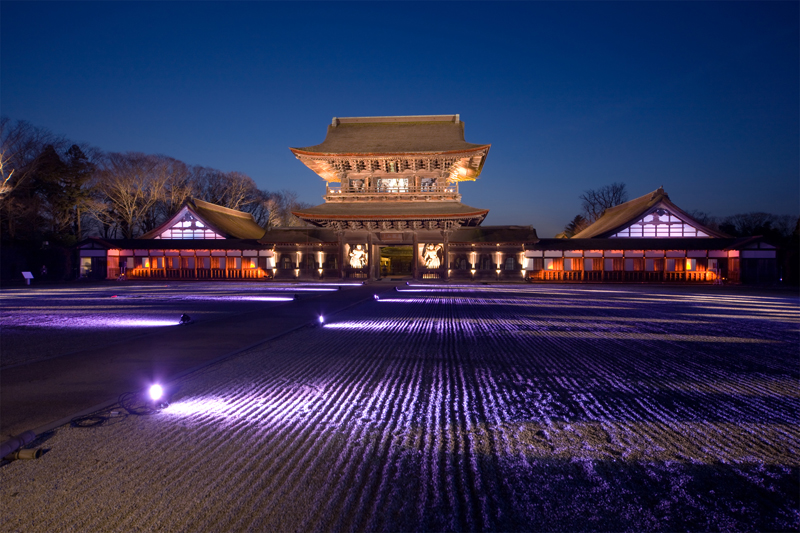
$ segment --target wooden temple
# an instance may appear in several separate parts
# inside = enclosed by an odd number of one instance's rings
[[[135,240],[88,239],[79,244],[82,275],[101,278],[231,280],[374,280],[386,277],[407,277],[423,280],[582,282],[691,282],[710,283],[722,281],[769,282],[775,274],[775,248],[756,237],[736,239],[705,227],[673,203],[663,188],[607,210],[596,222],[570,239],[539,239],[532,226],[482,226],[489,211],[463,204],[459,188],[463,183],[476,180],[482,171],[491,145],[466,143],[460,115],[333,118],[323,143],[290,151],[325,182],[324,204],[293,212],[309,227],[263,228],[256,224],[251,215],[193,199],[161,226]]]
[[[775,276],[775,247],[766,243],[759,237],[734,238],[704,226],[672,202],[662,187],[648,194],[606,210],[598,220],[569,239],[541,239],[525,251],[530,280],[544,281],[697,282],[744,281],[772,282]]]

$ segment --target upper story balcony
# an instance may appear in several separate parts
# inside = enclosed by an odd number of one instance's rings
[[[460,201],[461,197],[458,191],[458,183],[442,185],[435,183],[423,183],[419,185],[413,184],[413,180],[403,179],[384,179],[372,181],[364,180],[352,180],[348,186],[338,183],[327,183],[325,198],[326,202],[387,201]]]

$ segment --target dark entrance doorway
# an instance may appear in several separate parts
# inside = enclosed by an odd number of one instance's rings
[[[389,246],[381,247],[380,252],[380,269],[381,277],[392,276],[404,276],[412,274],[413,264],[413,247],[409,245]]]

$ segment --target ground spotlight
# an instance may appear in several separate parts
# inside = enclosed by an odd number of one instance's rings
[[[182,314],[179,320],[179,324],[181,325],[185,325],[191,323],[192,321],[191,317],[187,314]]]
[[[161,385],[157,384],[152,384],[148,392],[151,400],[156,401],[160,400],[163,396],[163,389]]]
[[[319,324],[324,324],[324,318],[321,314],[318,319],[319,320]]]
[[[379,296],[376,294],[375,293],[374,298],[375,300],[379,300]]]
[[[169,403],[165,389],[159,383],[154,383],[148,388],[147,395],[148,402],[153,409],[160,409],[168,406]]]

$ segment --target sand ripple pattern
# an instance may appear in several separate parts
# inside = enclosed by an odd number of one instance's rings
[[[797,351],[798,299],[672,294],[620,290],[607,293],[527,289],[413,287],[333,317],[326,326],[304,330],[183,379],[170,407],[152,417],[132,417],[92,430],[61,429],[43,445],[52,449],[39,461],[13,463],[0,470],[3,513],[0,524],[5,531],[239,531],[720,530],[784,530],[800,528],[798,488],[800,445]]]

